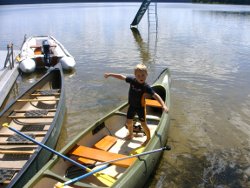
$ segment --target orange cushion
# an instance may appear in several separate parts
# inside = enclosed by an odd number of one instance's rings
[[[155,107],[162,108],[161,104],[156,100],[148,99],[145,100],[146,106],[150,106]]]

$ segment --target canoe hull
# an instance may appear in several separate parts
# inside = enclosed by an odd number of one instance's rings
[[[118,153],[127,156],[133,151],[137,150],[145,140],[145,136],[138,135],[131,140],[128,141],[123,139],[127,132],[125,126],[128,103],[125,103],[114,110],[79,134],[59,152],[72,157],[72,150],[75,151],[75,147],[82,146],[96,149],[96,143],[99,143],[101,139],[107,135],[115,137],[118,141],[106,152],[109,154]],[[141,160],[135,159],[129,167],[119,166],[119,164],[112,165],[106,169],[100,172],[104,174],[115,178],[116,180],[111,187],[143,187],[149,177],[155,169],[155,168],[163,152],[158,152],[140,157]],[[64,160],[57,156],[55,156],[23,187],[28,188],[54,187],[57,182],[64,182],[74,177],[65,176],[66,172],[71,168],[72,164]],[[164,147],[167,141],[167,135],[170,124],[170,116],[166,113],[162,113],[162,109],[157,108],[147,107],[147,114],[146,118],[151,134],[151,139],[144,149],[145,152]],[[169,70],[167,69],[162,72],[153,85],[154,90],[161,96],[170,109],[171,108],[170,93],[170,85],[171,83]],[[104,183],[105,182],[100,182],[98,178],[91,176],[75,183],[72,187],[86,187],[91,185],[105,187],[111,186]],[[103,157],[107,153],[103,152],[103,156],[98,155],[99,151],[97,148],[96,155],[100,161],[104,160]],[[73,158],[79,160],[77,152],[73,152]],[[86,157],[90,156],[90,155],[86,154]]]
[[[48,146],[48,147],[55,148],[61,131],[66,111],[65,101],[64,82],[62,69],[60,64],[54,68],[50,69],[43,77],[34,84],[27,90],[22,93],[14,102],[10,104],[2,111],[0,115],[1,119],[1,124],[5,122],[9,122],[10,126],[16,127],[17,129],[22,130],[19,127],[35,126],[39,124],[46,124],[47,128],[44,128],[42,133],[44,136],[40,138],[42,143]],[[53,106],[53,110],[54,115],[51,121],[49,121],[45,118],[40,121],[39,118],[28,118],[24,117],[25,121],[21,115],[17,120],[19,121],[10,120],[9,115],[15,110],[20,111],[19,108],[24,110],[30,107],[34,110],[35,109],[49,110],[41,106],[45,104],[41,97],[48,97],[46,96],[38,96],[41,98],[39,100],[35,98],[31,99],[26,99],[30,96],[36,91],[41,89],[40,85],[44,85],[42,84],[49,85],[54,89],[61,91],[56,98],[58,98],[57,102]],[[15,188],[23,187],[25,183],[31,179],[48,161],[52,155],[45,150],[35,145],[35,152],[30,157],[24,164],[23,166],[17,167],[21,169],[18,172],[9,183],[0,184],[0,187],[11,187]],[[0,159],[1,163],[1,168],[6,168],[9,166],[4,164],[6,161]],[[6,128],[1,128],[0,132],[11,134],[11,133],[6,131]],[[1,147],[5,147],[6,150],[10,145],[6,145],[1,144]],[[40,102],[25,102],[25,100],[31,101],[34,100],[34,101],[38,100]],[[19,145],[12,145],[18,150]],[[20,147],[30,147],[26,144]],[[48,107],[53,104],[47,104]],[[31,132],[36,134],[36,131]],[[41,134],[41,130],[40,132],[37,134]],[[17,165],[21,165],[18,162]],[[12,163],[15,164],[15,161]],[[56,107],[54,110],[54,106]],[[36,107],[33,106],[36,105]],[[14,115],[17,116],[17,114]],[[30,123],[27,122],[30,121]]]
[[[19,176],[15,179],[11,183],[8,187],[15,188],[19,188],[24,186],[34,175],[35,174],[50,160],[52,156],[52,154],[46,150],[42,149],[40,149],[36,157],[35,155],[32,161],[33,162],[27,163],[27,167],[23,167],[25,168],[21,171]],[[58,118],[55,122],[56,126],[51,130],[51,133],[48,137],[46,142],[44,142],[45,145],[51,148],[55,148],[61,131],[62,125],[64,120],[65,112],[66,107],[64,106],[60,111],[58,115],[59,116]]]

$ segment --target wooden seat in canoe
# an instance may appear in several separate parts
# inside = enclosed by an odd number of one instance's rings
[[[78,157],[77,160],[77,162],[87,165],[93,165],[98,161],[89,159],[82,157]]]
[[[61,94],[59,93],[52,93],[48,94],[44,93],[34,93],[30,95],[35,96],[58,96]]]
[[[108,135],[104,137],[94,145],[94,148],[102,150],[107,151],[117,142],[117,138],[109,135]]]
[[[59,101],[59,98],[49,99],[43,99],[41,98],[37,99],[39,98],[36,98],[32,99],[18,99],[17,102],[32,102],[45,101]]]
[[[13,112],[16,112],[16,113],[25,113],[33,110],[15,110]],[[56,112],[56,109],[45,109],[45,110],[36,110],[36,111]],[[34,110],[33,111],[34,111]]]
[[[109,152],[97,149],[84,146],[77,146],[70,154],[74,156],[82,157],[85,158],[102,162],[113,160],[125,157],[128,157],[125,155],[114,153]],[[135,158],[129,158],[129,159],[113,162],[110,163],[112,164],[126,168],[128,167],[137,159]]]
[[[109,135],[107,135],[105,136],[95,144],[94,143],[94,148],[99,149],[104,151],[108,151],[117,141],[117,138]],[[80,158],[77,158],[77,161],[82,163],[85,164],[92,165],[96,163],[96,160],[92,160],[87,158],[82,157],[78,157]]]
[[[34,150],[24,151],[20,150],[0,150],[0,154],[32,154],[36,151]]]
[[[156,100],[152,99],[145,99],[145,102],[146,106],[156,107],[161,108],[162,107],[160,103]]]

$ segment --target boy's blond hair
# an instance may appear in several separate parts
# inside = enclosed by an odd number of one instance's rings
[[[147,75],[147,69],[146,65],[142,64],[137,64],[135,68],[134,67],[134,72],[139,71],[144,71]]]

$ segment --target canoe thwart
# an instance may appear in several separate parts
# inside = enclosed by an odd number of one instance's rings
[[[60,98],[50,99],[43,99],[41,98],[37,99],[39,98],[35,98],[33,99],[18,99],[17,102],[32,102],[45,101],[58,101],[59,99]]]
[[[102,150],[107,151],[117,142],[117,138],[109,135],[108,135],[104,137],[95,144],[94,143],[94,148]]]
[[[122,158],[128,156],[125,155],[114,153],[109,152],[97,149],[84,146],[79,145],[70,152],[71,155],[81,157],[90,159],[102,162],[109,161],[116,159]],[[133,162],[137,159],[133,158],[130,158],[125,160],[113,162],[111,164],[127,168],[128,167],[133,164]]]
[[[32,154],[36,151],[34,150],[27,151],[23,151],[21,150],[22,151],[14,150],[0,150],[0,154]]]
[[[14,135],[13,133],[0,133],[0,137],[8,137]],[[35,136],[44,136],[47,134],[45,132],[42,132],[38,133],[31,133]],[[28,133],[23,133],[26,134],[30,134]]]
[[[34,145],[34,143],[30,142],[25,142],[15,141],[12,141],[8,142],[0,142],[0,145]]]
[[[31,111],[35,111],[33,110],[14,110],[14,112],[19,113],[25,113]],[[56,109],[47,109],[43,111],[52,112],[56,112]],[[39,111],[41,111],[40,109]]]
[[[22,121],[19,119],[15,119],[14,117],[13,122],[15,122],[15,124],[23,126],[21,129],[21,131],[25,132],[26,131],[46,131],[48,130],[44,129],[46,125],[50,125],[52,123],[50,122],[30,122]],[[32,127],[33,128],[28,128],[28,127]]]
[[[35,96],[59,96],[61,94],[59,93],[45,94],[34,93],[30,95]]]

